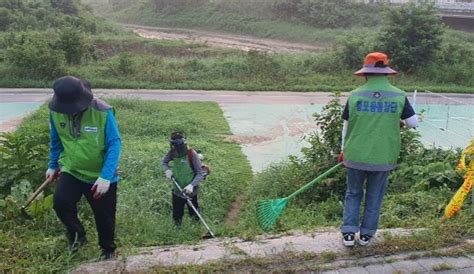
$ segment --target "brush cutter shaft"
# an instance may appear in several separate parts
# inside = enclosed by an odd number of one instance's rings
[[[322,174],[296,191],[287,197],[288,199],[292,198],[297,195],[305,191],[310,188],[315,184],[319,182],[324,179],[342,165],[342,163],[338,163],[338,164],[334,166]]]
[[[182,189],[178,183],[176,181],[172,175],[171,179],[183,196],[186,200],[188,205],[191,207],[208,231],[212,238],[216,238],[214,234],[209,227],[202,217],[197,209],[193,205],[191,197],[190,197],[184,193],[182,193]]]
[[[36,190],[28,199],[25,205],[21,207],[24,209],[29,206],[34,199],[48,186],[51,181],[47,179],[47,180],[44,181]]]
[[[212,237],[213,238],[215,238],[215,236],[214,234],[209,227],[202,217],[197,209],[193,205],[190,197],[187,197],[186,199],[188,204],[193,210],[196,214],[200,220],[206,228]]]

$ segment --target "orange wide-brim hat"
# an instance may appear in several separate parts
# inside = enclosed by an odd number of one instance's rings
[[[397,71],[393,70],[392,68],[388,67],[388,58],[386,54],[379,52],[373,52],[368,54],[365,58],[363,68],[362,68],[354,73],[355,75],[360,76],[364,76],[367,74],[383,74],[392,75],[397,74]]]

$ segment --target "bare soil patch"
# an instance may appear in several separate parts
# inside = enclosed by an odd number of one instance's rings
[[[279,40],[258,38],[249,36],[230,34],[218,33],[206,31],[195,30],[175,28],[165,28],[131,25],[125,25],[125,27],[129,28],[144,38],[168,40],[181,40],[196,43],[222,47],[238,49],[244,51],[248,51],[252,50],[261,51],[281,53],[317,52],[326,49],[329,45],[314,45],[302,43],[288,42]]]
[[[17,117],[19,118],[15,118],[2,122],[0,122],[0,132],[11,132],[16,130],[16,129],[20,124],[23,118],[24,117]]]
[[[227,140],[234,141],[240,144],[258,144],[264,142],[270,141],[274,138],[267,136],[253,136],[247,135],[249,136],[241,135],[231,135],[226,137]]]

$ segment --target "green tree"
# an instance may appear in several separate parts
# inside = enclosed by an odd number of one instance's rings
[[[70,27],[61,30],[59,34],[59,40],[56,46],[63,51],[64,51],[65,57],[68,64],[80,64],[83,57],[87,50],[86,41],[85,43],[84,37],[81,32],[74,28]]]
[[[24,6],[22,0],[0,0],[0,7],[3,7],[9,9],[22,9]]]
[[[0,7],[0,31],[4,31],[7,29],[10,24],[14,22],[14,17],[12,13],[7,9],[3,7]]]
[[[32,32],[25,32],[20,34],[10,41],[11,42],[6,51],[6,57],[7,61],[19,69],[20,73],[26,76],[36,78],[44,78],[51,79],[60,75],[63,71],[64,59],[65,59],[64,54],[61,50],[56,50],[51,47],[50,42],[51,38],[44,35],[44,34]]]
[[[51,0],[51,7],[63,13],[71,15],[75,15],[78,13],[78,9],[77,5],[74,0]]]
[[[411,72],[431,62],[440,46],[442,41],[441,35],[444,33],[443,24],[440,17],[436,15],[435,7],[431,4],[416,5],[414,4],[408,4],[400,7],[387,9],[385,16],[385,24],[378,38],[380,48],[387,53],[388,53],[393,65],[403,72]]]

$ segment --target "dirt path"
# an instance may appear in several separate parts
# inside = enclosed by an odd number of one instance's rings
[[[0,133],[5,132],[13,132],[20,124],[23,118],[23,115],[22,117],[18,117],[4,121],[5,122],[0,122]]]
[[[168,40],[181,40],[189,42],[229,48],[239,49],[245,51],[254,50],[281,53],[291,53],[314,52],[322,51],[330,46],[329,44],[314,45],[310,44],[289,42],[279,40],[258,38],[242,35],[228,34],[205,31],[176,28],[165,28],[134,25],[129,25],[125,24],[124,26],[132,30],[144,38]]]
[[[232,204],[224,220],[225,225],[230,227],[236,224],[237,224],[239,214],[246,198],[245,194],[241,193],[242,194],[238,195]]]

